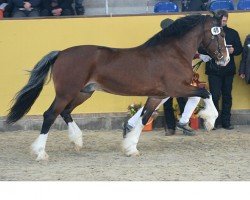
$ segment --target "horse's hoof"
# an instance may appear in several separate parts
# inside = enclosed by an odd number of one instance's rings
[[[76,144],[75,143],[74,148],[76,152],[80,152],[80,151],[82,147],[82,146]]]
[[[36,161],[48,161],[49,157],[49,156],[45,151],[40,153],[39,153],[36,159]]]
[[[134,157],[138,157],[142,155],[139,151],[138,151],[134,153],[130,156]]]
[[[197,134],[193,131],[190,131],[192,132],[184,130],[183,131],[183,135],[190,136],[195,136]]]
[[[133,152],[127,152],[125,153],[127,157],[139,157],[141,155],[139,151],[137,150]]]
[[[214,124],[211,123],[207,120],[205,120],[204,123],[205,128],[207,131],[211,131],[214,127]]]

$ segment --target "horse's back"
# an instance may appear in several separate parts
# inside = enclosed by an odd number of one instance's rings
[[[79,92],[83,88],[86,83],[95,78],[97,69],[97,67],[105,66],[112,58],[114,54],[117,50],[113,48],[106,47],[93,45],[82,45],[80,46],[76,46],[68,48],[64,50],[59,53],[58,57],[53,66],[52,73],[56,91],[62,89],[63,84],[63,90],[68,90],[69,88],[73,89],[70,91],[74,92],[73,91],[75,87]]]

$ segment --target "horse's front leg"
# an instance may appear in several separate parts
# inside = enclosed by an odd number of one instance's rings
[[[209,98],[207,98],[203,99],[205,103],[205,108],[201,110],[198,114],[203,120],[204,118],[204,125],[206,129],[207,130],[209,131],[213,129],[215,124],[215,122],[218,116],[218,112],[214,104],[212,99],[212,95],[210,93]]]
[[[140,117],[144,107],[142,107],[129,119],[128,120],[128,121],[124,123],[123,132],[123,138],[125,138],[128,132],[130,132],[136,125],[136,124]],[[163,99],[162,100],[158,106],[156,107],[155,111],[157,111],[161,105],[162,105],[170,98],[168,97],[167,97]]]
[[[206,129],[207,130],[209,131],[213,129],[214,128],[215,120],[216,120],[218,116],[218,112],[214,105],[213,101],[212,100],[212,95],[204,88],[200,88],[189,85],[186,85],[182,88],[184,92],[180,93],[179,96],[187,97],[196,96],[203,98],[203,99],[205,103],[205,108],[198,113],[198,117],[199,116],[204,119],[204,125]]]
[[[131,129],[128,133],[124,134],[123,144],[122,145],[124,153],[128,156],[134,156],[139,155],[139,151],[137,149],[137,144],[139,140],[140,135],[144,126],[145,126],[153,112],[158,108],[165,102],[166,102],[168,98],[164,99],[152,98],[148,98],[146,103],[145,106],[136,113],[128,122],[130,121],[130,124],[127,124],[131,127]]]

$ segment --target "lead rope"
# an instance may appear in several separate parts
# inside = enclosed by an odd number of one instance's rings
[[[203,62],[201,59],[200,61],[196,63],[196,64],[192,66],[194,72],[198,72],[196,71],[198,70],[200,66]]]

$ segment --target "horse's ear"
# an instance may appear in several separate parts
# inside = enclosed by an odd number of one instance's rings
[[[221,21],[223,17],[223,14],[218,14],[218,13],[211,10],[208,11],[213,15],[211,16],[215,19],[216,19],[218,25],[221,26]],[[213,1],[211,2],[210,1],[210,6],[211,4],[212,3],[215,1]]]
[[[219,26],[222,26],[222,21],[223,15],[219,15],[218,17],[217,15],[217,18]]]
[[[210,10],[209,11],[212,15],[213,18],[214,16],[215,18],[216,14],[214,11]]]
[[[219,14],[215,13],[214,17],[217,21],[218,25],[221,26],[221,24],[223,16],[222,14],[218,15]]]

